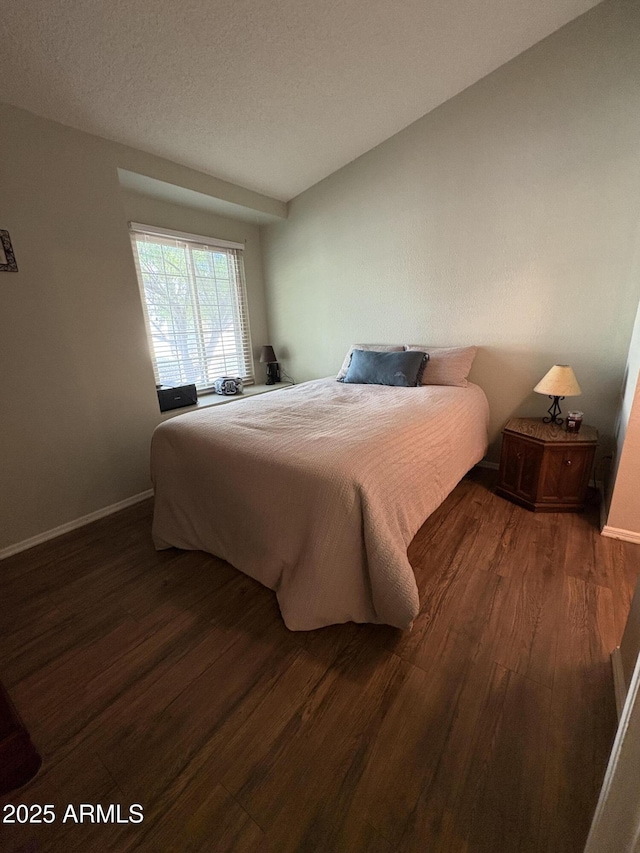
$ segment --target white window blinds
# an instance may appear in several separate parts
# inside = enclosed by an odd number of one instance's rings
[[[130,223],[131,237],[157,383],[170,386],[194,383],[199,391],[211,388],[216,378],[222,376],[240,376],[247,385],[254,382],[252,354],[242,258],[242,245]]]

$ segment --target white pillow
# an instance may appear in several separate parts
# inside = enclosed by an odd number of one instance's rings
[[[467,379],[477,352],[477,346],[457,347],[431,347],[424,345],[406,345],[405,350],[417,350],[427,352],[429,356],[422,377],[422,385],[442,385],[464,387],[468,385]]]
[[[342,381],[346,375],[351,360],[352,352],[355,350],[361,350],[381,352],[398,352],[406,350],[404,345],[383,345],[361,344],[356,344],[351,346],[345,357],[339,372],[336,377],[337,381]]]

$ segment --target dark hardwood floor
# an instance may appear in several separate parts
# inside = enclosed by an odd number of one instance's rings
[[[6,819],[5,804],[54,804],[57,819],[50,825],[0,824],[1,851],[248,851],[477,853],[574,853],[583,849],[615,731],[616,717],[609,653],[620,640],[640,562],[640,547],[600,537],[595,506],[584,515],[531,513],[492,494],[492,472],[474,470],[419,531],[410,549],[423,608],[409,634],[383,626],[340,625],[308,633],[290,633],[281,621],[273,593],[207,554],[173,550],[155,553],[150,540],[151,502],[142,504],[0,563],[0,675],[44,758],[43,770],[28,786],[0,801]],[[62,821],[69,803],[77,813],[80,804],[120,804],[122,820],[135,802],[144,807],[143,823],[97,823]]]

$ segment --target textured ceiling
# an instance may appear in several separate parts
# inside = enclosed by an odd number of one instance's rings
[[[164,157],[286,201],[381,142],[599,2],[596,0],[272,0],[4,0],[0,4],[0,100],[69,125]]]

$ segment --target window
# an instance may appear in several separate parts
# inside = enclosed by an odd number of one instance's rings
[[[242,377],[246,384],[252,384],[254,379],[242,255],[243,245],[131,223],[131,237],[157,383],[170,386],[194,383],[199,391],[210,389],[216,378],[225,375]]]

